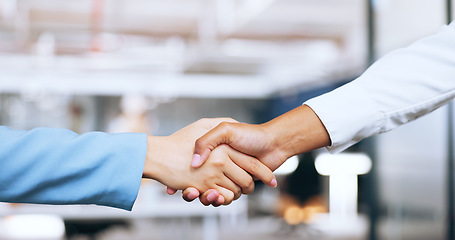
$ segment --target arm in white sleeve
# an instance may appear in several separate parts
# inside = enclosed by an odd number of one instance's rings
[[[408,47],[391,52],[379,60],[357,79],[331,92],[309,100],[305,104],[312,108],[327,129],[331,139],[331,145],[327,149],[332,152],[339,152],[365,138],[381,133],[389,131],[399,126],[431,112],[441,106],[445,104],[455,97],[455,21],[451,25],[443,27],[438,33],[420,40]]]
[[[135,202],[141,181],[147,149],[147,134],[132,133],[110,134],[95,132],[79,135],[69,130],[49,128],[38,128],[28,131],[15,130],[5,127],[0,127],[0,202],[26,203],[61,204],[94,204],[108,206],[130,210]]]

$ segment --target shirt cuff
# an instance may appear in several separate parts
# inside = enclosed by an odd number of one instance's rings
[[[132,210],[133,206],[138,194],[142,178],[147,149],[147,135],[142,133],[121,133],[117,134],[111,134],[112,141],[118,141],[119,145],[119,148],[116,153],[116,160],[123,160],[119,163],[110,163],[111,170],[110,175],[111,180],[107,190],[108,194],[105,195],[98,204],[110,206],[123,209],[128,211]]]
[[[310,107],[320,119],[328,132],[331,140],[331,146],[327,147],[327,150],[332,153],[338,153],[358,142],[364,138],[377,134],[380,128],[380,122],[382,118],[379,112],[375,110],[375,104],[365,94],[361,86],[358,86],[354,81],[330,92],[306,101],[304,104]]]

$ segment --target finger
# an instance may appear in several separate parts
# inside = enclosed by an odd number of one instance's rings
[[[222,205],[227,205],[231,204],[234,200],[238,199],[241,195],[240,193],[238,196],[236,195],[231,191],[225,188],[221,187],[218,190],[221,196],[224,197],[224,203],[223,201]]]
[[[234,171],[234,169],[239,171],[236,175],[237,178],[240,178],[239,175],[243,174],[243,178],[252,178],[247,173],[239,168],[234,164],[232,162],[232,165],[236,166],[236,169],[234,168],[230,168],[233,170],[228,170],[223,174],[225,174],[223,178],[218,180],[217,185],[217,186],[213,188],[215,189],[226,198],[227,198],[225,194],[228,190],[231,194],[232,193],[234,199],[238,199],[241,195],[242,193],[242,189],[238,184],[231,180],[231,178],[226,174],[232,174],[228,172],[230,171]],[[246,183],[243,185],[247,185],[246,180],[243,180],[241,184]],[[254,186],[254,184],[251,179],[252,184],[253,183]]]
[[[200,193],[196,188],[190,187],[186,189],[182,192],[182,197],[185,201],[190,202],[199,197]]]
[[[199,197],[200,201],[203,205],[207,206],[216,202],[218,199],[220,195],[220,194],[217,190],[213,189],[211,189],[205,192]]]
[[[228,205],[241,196],[239,195],[238,197],[231,191],[225,188],[221,187],[216,187],[216,189],[211,189],[205,192],[199,197],[200,201],[203,205],[207,206],[211,204],[216,207],[222,205]]]
[[[166,190],[167,194],[172,195],[176,193],[178,191],[172,188],[168,187],[167,188]]]
[[[203,118],[194,123],[194,124],[198,125],[203,128],[205,128],[207,132],[211,130],[216,127],[222,123],[238,123],[238,121],[234,119],[230,118]],[[202,165],[205,162],[206,158],[210,153],[210,151],[208,151],[202,162],[200,159],[200,153],[196,153],[194,157],[193,158],[193,162],[194,167],[198,167]]]
[[[193,159],[191,165],[196,168],[201,166],[208,158],[212,150],[216,148],[219,144],[230,144],[232,141],[230,127],[232,123],[226,122],[222,122],[217,126],[198,139],[195,143],[195,147]]]
[[[260,180],[270,187],[276,187],[277,183],[276,179],[272,171],[266,166],[254,157],[249,156],[230,148],[228,152],[230,158],[236,165],[256,178]],[[245,189],[241,186],[243,191]]]
[[[243,163],[251,161],[250,158],[255,159],[249,156],[238,152],[227,145],[223,145],[223,146],[218,147],[223,149],[229,157],[229,161],[227,163],[223,172],[227,177],[241,189],[241,193],[246,194],[251,194],[254,190],[254,182],[252,176],[238,165],[234,161]],[[236,193],[235,198],[237,199],[241,195]],[[225,187],[230,185],[223,185],[219,184]],[[228,183],[223,183],[224,184],[230,184]],[[230,187],[229,189],[233,190]]]
[[[220,206],[225,203],[225,200],[223,196],[221,194],[216,201],[214,201],[216,202],[211,204],[215,207],[216,207]]]

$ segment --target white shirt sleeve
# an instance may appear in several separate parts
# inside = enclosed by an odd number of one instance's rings
[[[339,152],[365,138],[381,133],[389,131],[399,126],[431,112],[441,106],[445,104],[455,97],[455,21],[448,26],[443,26],[438,33],[420,40],[408,47],[391,52],[375,63],[357,79],[331,92],[309,100],[305,104],[312,108],[321,120],[329,133],[332,144],[327,149],[333,153]]]

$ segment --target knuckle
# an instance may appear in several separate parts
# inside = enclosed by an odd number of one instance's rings
[[[230,128],[232,124],[233,123],[227,122],[221,122],[218,126],[223,132],[227,132]]]
[[[224,158],[220,157],[213,157],[215,158],[211,158],[210,161],[213,166],[220,169],[223,169],[226,165],[227,164]]]
[[[218,145],[216,150],[218,150],[216,151],[220,154],[218,155],[223,155],[225,153],[229,150],[229,146],[225,144],[220,144],[222,145]]]
[[[247,189],[246,195],[247,194],[249,194],[253,192],[255,188],[254,180],[253,182],[251,179],[251,181]]]
[[[223,205],[228,205],[232,203],[233,201],[233,200],[231,197],[230,199],[226,199]]]
[[[242,194],[239,190],[238,192],[236,192],[234,196],[234,200],[235,200],[239,199]]]
[[[261,166],[259,161],[255,159],[251,159],[253,160],[250,160],[249,164],[250,168],[250,172],[252,175],[256,175],[260,170]]]
[[[224,122],[236,122],[238,121],[230,117],[225,117],[220,119],[221,120]]]
[[[205,141],[201,138],[200,138],[196,140],[195,143],[195,147],[198,148],[203,148],[201,147],[205,146]]]
[[[238,199],[242,194],[242,190],[243,189],[239,188],[234,192],[235,198],[236,199]]]
[[[229,205],[233,201],[235,197],[235,193],[230,191],[228,191],[224,196],[225,201],[224,201],[223,205]]]
[[[242,192],[242,193],[247,194],[251,193],[254,189],[254,182],[252,178],[250,178],[247,183],[242,184],[241,188]]]
[[[253,192],[255,187],[254,181],[251,178],[251,181],[249,183],[244,189],[242,193],[245,194],[249,194]]]

